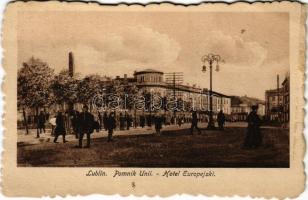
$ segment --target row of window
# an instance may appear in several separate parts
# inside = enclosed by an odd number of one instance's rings
[[[278,99],[278,97],[277,96],[274,96],[270,97],[270,100],[273,101],[277,101]],[[289,96],[285,96],[284,100],[287,102],[289,101]],[[283,97],[281,95],[279,98],[279,102],[282,102],[283,101]]]
[[[139,81],[142,82],[162,82],[162,77],[160,76],[146,76],[142,75],[142,77],[141,75]]]
[[[273,96],[271,97],[270,98],[271,101],[276,101],[278,98],[278,96]],[[282,101],[283,97],[281,96],[279,96],[279,101]]]

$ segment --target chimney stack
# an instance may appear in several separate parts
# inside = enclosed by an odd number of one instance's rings
[[[71,52],[69,52],[69,76],[73,77],[74,75],[74,73],[75,69],[73,68],[75,68],[74,63],[73,53]]]

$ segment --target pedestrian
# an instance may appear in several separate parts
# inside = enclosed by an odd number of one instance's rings
[[[193,135],[193,132],[194,128],[197,129],[198,133],[201,134],[201,131],[198,127],[198,121],[197,112],[195,111],[192,112],[191,125],[191,135]]]
[[[217,120],[220,131],[221,130],[225,129],[224,128],[225,120],[225,116],[222,110],[221,109],[217,116]]]
[[[168,125],[165,123],[167,123],[166,114],[163,114],[162,119],[164,125]]]
[[[106,141],[111,142],[113,140],[112,135],[113,137],[113,132],[116,127],[116,123],[115,116],[113,112],[112,111],[109,115],[109,116],[107,120],[108,137],[108,140]]]
[[[71,113],[69,109],[68,109],[64,112],[66,113],[62,116],[64,116],[64,120],[65,124],[66,133],[70,134],[71,132],[71,125],[72,127],[71,120]]]
[[[183,122],[183,118],[180,116],[178,116],[177,121],[180,128]]]
[[[61,111],[59,111],[56,117],[56,126],[54,132],[55,137],[54,139],[54,143],[58,143],[57,140],[60,135],[62,135],[63,139],[63,143],[64,143],[68,142],[65,139],[66,132],[65,125],[65,120],[63,115]]]
[[[124,130],[125,124],[125,120],[126,122],[125,115],[124,117],[123,113],[120,113],[120,118],[119,116],[120,124],[120,130]]]
[[[29,125],[32,124],[32,117],[29,115],[27,119],[27,122]]]
[[[165,125],[170,125],[170,118],[171,120],[170,115],[167,115],[165,118]]]
[[[126,129],[129,130],[131,126],[132,121],[132,117],[128,114],[126,113],[125,117],[126,115]]]
[[[107,112],[108,111],[104,112],[103,119],[103,125],[106,132],[108,130],[107,126],[108,120],[108,116]]]
[[[102,128],[102,121],[103,121],[101,113],[98,111],[98,118],[99,128],[99,132]]]
[[[49,122],[51,126],[51,136],[54,136],[55,135],[54,132],[56,125],[56,115],[55,117],[51,117],[49,121]]]
[[[134,118],[132,116],[132,123],[134,128],[136,129],[138,126],[138,122],[136,114],[136,110],[135,109]]]
[[[38,117],[38,126],[39,132],[40,134],[44,132],[45,134],[45,127],[46,117],[43,111],[40,111],[40,113]]]
[[[145,125],[145,117],[143,113],[141,116],[140,114],[140,125],[143,129]]]
[[[99,121],[99,116],[97,115],[98,116],[94,116],[93,129],[97,132],[99,132],[100,128]]]
[[[47,113],[45,115],[45,120],[48,121],[50,117],[50,114],[47,110]]]
[[[80,125],[79,136],[79,143],[78,147],[81,148],[82,148],[82,142],[84,134],[86,134],[87,138],[87,146],[86,144],[85,148],[90,148],[91,139],[90,136],[93,133],[94,129],[94,116],[88,111],[88,107],[89,106],[85,105],[83,107],[83,112],[80,113],[79,118]]]
[[[33,115],[32,118],[32,123],[34,124],[38,122],[38,115]]]
[[[262,143],[262,135],[260,129],[261,120],[257,114],[258,107],[257,105],[253,105],[251,108],[252,110],[247,117],[246,121],[247,121],[248,124],[246,133],[246,137],[244,143],[244,148],[248,148],[248,149],[252,148],[256,148],[260,146]]]
[[[79,113],[78,111],[73,109],[71,112],[71,122],[74,134],[75,134],[75,138],[78,139],[79,129],[80,122],[79,121]]]
[[[151,115],[147,115],[146,120],[147,126],[150,127],[152,126],[152,116]]]
[[[173,115],[171,118],[171,124],[172,126],[175,122],[175,119]]]
[[[162,117],[158,114],[154,116],[154,121],[156,133],[158,135],[160,135],[162,127]]]

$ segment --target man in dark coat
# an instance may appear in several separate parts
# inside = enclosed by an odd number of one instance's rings
[[[82,148],[82,142],[84,134],[88,135],[87,136],[87,145],[84,147],[89,148],[90,148],[90,142],[91,138],[90,137],[91,133],[93,133],[94,129],[94,116],[89,112],[88,111],[88,106],[84,105],[86,106],[83,106],[83,112],[80,113],[79,118],[80,127],[79,136],[79,148]]]
[[[74,134],[75,134],[76,139],[78,138],[79,132],[79,128],[80,124],[79,119],[79,112],[76,110],[72,110],[70,114],[71,118],[71,122]]]
[[[66,132],[65,127],[65,120],[63,115],[61,111],[59,111],[56,117],[56,126],[54,132],[55,137],[54,139],[54,143],[58,143],[57,140],[59,135],[62,135],[63,139],[63,143],[66,143],[67,141],[65,139]]]
[[[120,118],[119,116],[120,124],[120,130],[124,130],[125,124],[125,120],[126,122],[125,115],[124,117],[123,113],[120,113]]]
[[[162,125],[163,120],[162,122],[162,118],[158,113],[155,117],[154,115],[154,121],[156,133],[158,135],[160,135],[161,131]]]
[[[175,122],[175,119],[173,115],[171,118],[171,124],[172,126]]]
[[[201,131],[198,127],[198,121],[197,112],[195,111],[192,112],[191,128],[191,135],[193,135],[193,132],[194,128],[197,129],[198,133],[201,134]]]
[[[130,114],[126,114],[126,129],[129,130],[132,124],[132,116]]]
[[[43,111],[41,111],[38,117],[38,126],[39,132],[40,134],[44,132],[45,134],[45,127],[46,117]]]
[[[225,116],[222,110],[221,109],[217,116],[217,120],[219,127],[220,130],[223,130],[224,128],[225,120]]]
[[[183,118],[180,116],[177,117],[177,122],[179,126],[180,128],[183,122]]]
[[[106,131],[108,130],[107,125],[108,121],[108,117],[107,112],[104,112],[103,118],[103,122],[104,128]]]
[[[147,115],[146,118],[146,122],[148,127],[151,127],[152,125],[152,116],[151,115]]]
[[[166,122],[167,120],[166,115],[165,113],[162,117],[163,124],[166,125],[167,125]]]
[[[262,143],[262,137],[260,129],[261,120],[257,114],[258,106],[251,106],[252,110],[247,117],[246,122],[247,120],[248,125],[247,129],[246,136],[244,144],[244,148],[255,148],[259,147]]]
[[[143,129],[145,125],[145,116],[142,114],[140,117],[140,125]]]
[[[111,142],[112,140],[113,131],[116,127],[116,123],[115,116],[113,112],[112,111],[109,115],[107,122],[108,136],[108,140],[106,141]]]

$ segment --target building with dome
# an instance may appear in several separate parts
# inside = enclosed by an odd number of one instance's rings
[[[175,95],[176,98],[184,101],[188,105],[195,108],[197,110],[205,111],[209,111],[209,100],[210,102],[209,92],[207,89],[201,88],[194,85],[175,84],[175,85],[170,84],[166,81],[164,76],[164,72],[152,69],[143,69],[145,70],[135,71],[132,77],[128,77],[125,73],[123,79],[117,76],[116,80],[121,80],[127,83],[135,84],[141,94],[150,93],[157,95],[161,97],[167,97],[171,98]],[[221,109],[226,115],[231,114],[231,99],[229,96],[213,91],[213,110],[214,114],[219,112]]]
[[[152,92],[156,94],[161,94],[159,95],[165,96],[166,95],[166,91],[167,85],[164,81],[164,74],[163,72],[151,69],[144,69],[146,70],[136,71],[134,73],[134,77],[136,81],[136,85],[141,91],[142,92]]]

